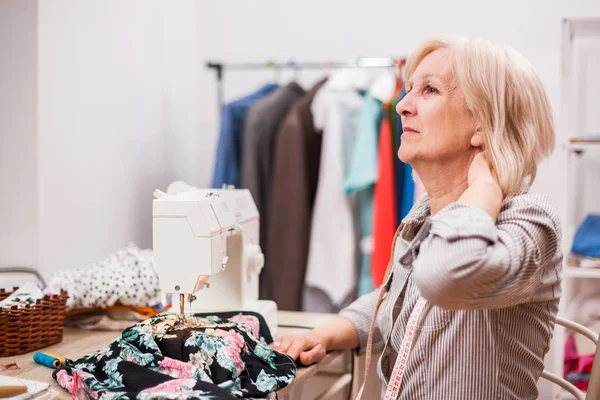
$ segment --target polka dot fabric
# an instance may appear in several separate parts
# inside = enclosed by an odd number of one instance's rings
[[[70,294],[66,306],[68,310],[83,308],[106,308],[117,304],[135,306],[154,306],[161,303],[161,296],[158,277],[154,269],[153,253],[151,249],[141,249],[131,242],[127,247],[112,254],[104,260],[92,264],[86,267],[73,270],[62,270],[55,273],[48,279],[48,286],[65,290]]]

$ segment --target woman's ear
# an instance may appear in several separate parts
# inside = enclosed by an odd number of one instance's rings
[[[483,145],[483,137],[479,131],[479,129],[472,137],[470,142],[473,147],[482,147]]]

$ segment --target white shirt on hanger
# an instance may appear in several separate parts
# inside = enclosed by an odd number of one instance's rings
[[[315,96],[311,108],[316,129],[322,131],[323,138],[320,162],[319,178],[313,211],[307,268],[305,282],[306,286],[319,289],[327,295],[334,306],[339,306],[348,295],[353,291],[357,281],[356,270],[356,235],[350,198],[345,194],[344,179],[350,160],[352,137],[355,133],[361,108],[364,104],[364,93],[369,89],[371,79],[368,73],[363,69],[339,70],[332,75],[324,86]]]
[[[397,82],[396,76],[392,70],[386,70],[378,75],[376,79],[373,82],[369,89],[369,95],[370,95],[381,102],[384,103],[390,102],[395,93]]]

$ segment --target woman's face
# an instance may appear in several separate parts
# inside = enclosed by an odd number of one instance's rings
[[[401,145],[398,151],[398,156],[402,161],[414,165],[422,160],[428,163],[444,164],[462,159],[468,160],[475,153],[475,148],[471,146],[471,140],[476,130],[473,116],[467,106],[464,96],[457,83],[450,49],[438,49],[426,56],[417,67],[411,78],[407,83],[407,93],[396,109],[402,118],[403,133],[401,137]]]

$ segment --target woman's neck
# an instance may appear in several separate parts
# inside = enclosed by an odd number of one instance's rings
[[[464,181],[453,187],[445,188],[441,188],[431,193],[428,191],[430,201],[431,215],[435,215],[439,211],[448,205],[456,201],[468,187],[466,178]],[[427,184],[424,183],[425,188],[427,189]]]
[[[414,167],[425,188],[430,200],[431,215],[435,215],[439,211],[459,198],[468,187],[468,171],[469,163],[459,162],[458,165],[450,166],[441,166],[432,168],[431,164],[426,168]]]

